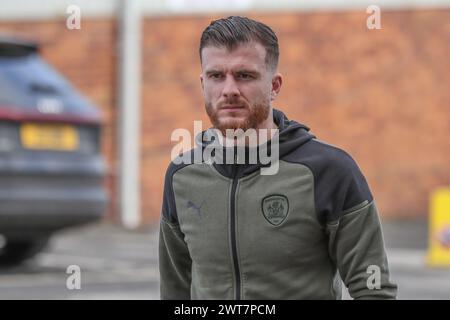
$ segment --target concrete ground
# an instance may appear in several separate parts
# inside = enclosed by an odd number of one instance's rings
[[[98,224],[61,232],[53,237],[49,247],[35,258],[20,266],[0,269],[0,299],[159,299],[159,278],[157,266],[157,250],[158,230],[154,228],[132,232],[110,224]],[[425,262],[427,243],[427,221],[391,221],[383,224],[385,238],[391,270],[391,276],[399,286],[399,299],[450,299],[450,268],[435,269],[426,267]],[[71,275],[66,272],[69,265],[79,265],[81,273],[81,289],[68,290],[65,282]]]

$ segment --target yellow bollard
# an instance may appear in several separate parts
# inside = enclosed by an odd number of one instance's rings
[[[439,267],[450,266],[450,188],[439,188],[432,193],[430,201],[429,230],[429,244],[427,262],[428,266]]]

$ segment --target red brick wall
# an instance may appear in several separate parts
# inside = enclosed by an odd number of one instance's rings
[[[388,217],[422,216],[427,214],[429,192],[439,185],[449,185],[450,131],[450,73],[450,10],[390,11],[382,13],[382,30],[366,30],[366,12],[281,13],[258,15],[249,15],[272,26],[279,36],[281,51],[280,69],[284,76],[284,84],[275,106],[286,112],[288,116],[308,125],[318,138],[347,150],[357,161],[365,174],[383,216]],[[170,140],[170,133],[177,128],[186,128],[193,132],[193,120],[202,120],[209,125],[205,115],[198,76],[200,72],[197,49],[200,34],[212,18],[190,16],[145,18],[143,24],[142,117],[141,164],[142,210],[145,224],[157,221],[160,212],[163,178],[173,144]],[[116,26],[114,20],[82,20],[82,30],[69,31],[65,27],[65,21],[0,23],[0,31],[20,31],[33,37],[42,43],[44,57],[66,76],[104,112],[106,122],[102,148],[114,173],[117,165],[116,160]],[[109,179],[110,186],[114,181],[114,174]]]

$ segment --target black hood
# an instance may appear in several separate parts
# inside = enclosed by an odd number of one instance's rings
[[[293,120],[289,120],[284,113],[276,109],[273,109],[273,116],[275,124],[278,126],[279,144],[279,159],[290,153],[315,137],[315,136],[310,133],[308,127]],[[221,173],[226,176],[230,177],[247,175],[262,167],[267,167],[271,164],[262,164],[258,155],[257,163],[249,164],[249,158],[250,148],[246,147],[245,150],[245,163],[235,162],[236,158],[229,161],[221,161],[224,163],[213,163],[214,167]],[[211,128],[204,131],[196,137],[196,141],[197,147],[201,146],[202,150],[211,145],[215,140],[216,132]],[[271,140],[266,143],[258,146],[258,149],[263,148],[270,154]],[[226,160],[226,148],[221,146],[222,154],[215,155],[219,159]],[[233,164],[225,164],[231,162]],[[259,154],[257,149],[257,154]]]
[[[275,124],[278,126],[279,132],[279,138],[280,150],[279,152],[280,158],[288,154],[302,145],[306,142],[316,137],[308,131],[311,129],[305,125],[299,123],[294,120],[289,120],[284,113],[276,109],[273,109],[273,115]]]

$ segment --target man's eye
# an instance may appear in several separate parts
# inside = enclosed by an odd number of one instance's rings
[[[240,74],[238,74],[238,78],[248,80],[246,79],[251,79],[254,77],[250,74],[244,73]]]
[[[210,78],[215,79],[219,79],[223,76],[219,73],[214,73],[210,75]]]

